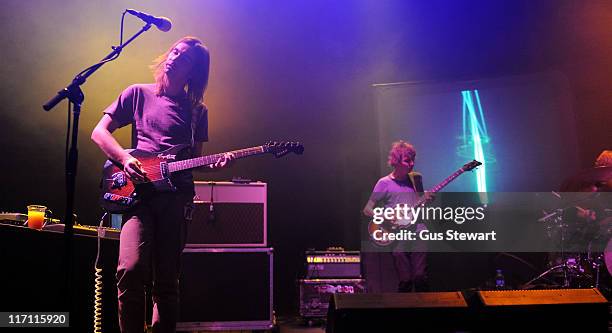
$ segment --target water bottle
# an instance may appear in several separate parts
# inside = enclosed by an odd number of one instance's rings
[[[497,269],[496,271],[495,282],[495,288],[498,289],[504,289],[505,287],[505,279],[501,269]]]

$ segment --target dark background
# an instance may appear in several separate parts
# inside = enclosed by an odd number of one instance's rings
[[[25,212],[27,203],[45,204],[59,217],[64,217],[64,151],[66,108],[64,103],[46,114],[40,106],[82,69],[103,57],[118,41],[120,13],[127,7],[170,17],[175,25],[168,34],[152,29],[127,48],[119,59],[98,71],[83,87],[86,96],[80,127],[80,154],[76,207],[80,223],[96,224],[102,212],[97,204],[99,171],[105,158],[88,138],[102,111],[128,84],[152,81],[147,65],[180,37],[192,34],[205,40],[212,53],[211,79],[205,100],[209,108],[210,140],[205,149],[211,153],[261,144],[270,139],[301,141],[307,147],[304,155],[275,160],[270,156],[238,161],[232,168],[214,173],[196,174],[198,179],[227,180],[237,176],[268,182],[269,240],[275,251],[275,307],[280,315],[297,311],[296,280],[304,262],[303,251],[309,248],[321,249],[332,245],[358,249],[360,211],[375,181],[381,176],[373,84],[403,81],[462,81],[555,70],[565,74],[571,87],[579,161],[570,164],[588,168],[602,149],[611,148],[612,140],[612,4],[608,1],[376,1],[372,0],[342,1],[152,1],[142,5],[134,1],[3,1],[0,17],[2,55],[0,100],[2,129],[0,136],[3,160],[0,211]],[[433,256],[441,269],[433,272],[439,289],[475,287],[494,273],[487,264],[491,255],[473,254],[451,264],[446,257]],[[132,17],[126,17],[126,37],[142,25]],[[562,180],[540,188],[523,188],[527,191],[557,189]],[[121,144],[128,146],[129,129],[118,132]],[[568,176],[577,171],[558,165]],[[509,166],[507,172],[522,172]],[[481,266],[467,265],[468,260]]]

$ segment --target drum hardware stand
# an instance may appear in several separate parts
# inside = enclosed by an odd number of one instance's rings
[[[574,266],[569,264],[569,258],[566,258],[565,251],[566,230],[568,225],[564,223],[562,215],[565,209],[557,209],[553,212],[546,215],[538,220],[540,222],[546,222],[552,219],[553,227],[556,226],[560,228],[561,234],[560,232],[561,237],[560,242],[561,247],[560,251],[562,263],[554,266],[550,268],[541,274],[524,284],[523,286],[528,286],[552,272],[553,272],[561,268],[563,269],[563,288],[570,288],[570,279],[569,272],[575,272],[577,276],[584,274],[584,270],[581,267],[581,262],[577,261]],[[599,259],[593,259],[591,256],[591,248],[589,243],[587,261],[589,264],[595,271],[595,276],[590,276],[595,280],[594,287],[599,289],[600,281],[600,275],[601,263]],[[553,237],[550,231],[552,227],[548,227],[549,237]]]
[[[538,222],[546,222],[552,219],[553,226],[560,228],[561,234],[561,238],[560,242],[561,246],[561,256],[562,264],[559,264],[550,268],[541,274],[529,281],[522,286],[529,286],[534,282],[555,271],[560,268],[564,269],[563,270],[563,288],[568,288],[570,285],[570,280],[568,274],[569,271],[575,269],[568,265],[568,263],[565,257],[565,251],[564,247],[565,239],[565,230],[567,226],[564,223],[562,215],[565,209],[557,209],[551,213],[547,214],[543,217],[538,220]],[[549,230],[553,227],[548,227],[549,237],[552,237],[552,233]]]
[[[563,263],[550,268],[541,274],[524,284],[523,286],[528,286],[532,284],[534,282],[538,280],[552,272],[560,268],[563,268],[564,278],[563,288],[569,288],[570,285],[568,275],[568,271],[573,268],[570,267],[564,259]]]
[[[591,267],[594,268],[596,273],[595,278],[595,283],[594,287],[599,289],[600,283],[600,271],[602,264],[602,259],[604,259],[600,256],[601,257],[592,258],[591,255],[592,254],[591,249],[591,244],[589,244],[589,250],[587,259],[590,263],[592,260]]]
[[[595,284],[595,288],[599,288],[600,280],[599,282],[600,277],[600,273],[601,263],[598,262],[593,265],[596,266],[596,271]]]

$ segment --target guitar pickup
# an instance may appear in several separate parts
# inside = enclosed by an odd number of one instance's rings
[[[133,198],[122,196],[106,192],[103,196],[104,200],[107,201],[119,204],[128,206],[132,204],[133,203],[135,199]]]
[[[168,164],[169,163],[163,162],[160,163],[160,168],[161,174],[163,178],[169,178],[170,174]]]

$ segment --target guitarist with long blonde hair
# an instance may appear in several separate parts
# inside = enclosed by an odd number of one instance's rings
[[[112,135],[115,130],[132,124],[132,148],[151,153],[160,153],[172,147],[183,145],[191,147],[187,155],[198,156],[202,153],[202,143],[208,140],[208,125],[207,110],[202,102],[208,82],[210,57],[208,49],[198,38],[184,37],[174,43],[169,50],[157,58],[153,66],[155,84],[135,84],[125,89],[115,101],[104,110],[102,118],[93,131],[91,138],[109,158],[125,172],[131,181],[146,181],[148,171],[138,159],[124,150]],[[185,225],[193,206],[194,186],[191,170],[176,172],[171,178],[175,191],[154,193],[142,197],[137,205],[124,213],[120,242],[119,260],[117,269],[119,312],[119,323],[122,332],[143,332],[145,320],[145,305],[144,290],[145,284],[152,285],[153,309],[153,332],[175,332],[178,315],[178,282],[180,266],[180,256],[185,245],[186,233]],[[213,167],[225,166],[232,156],[224,155]]]

